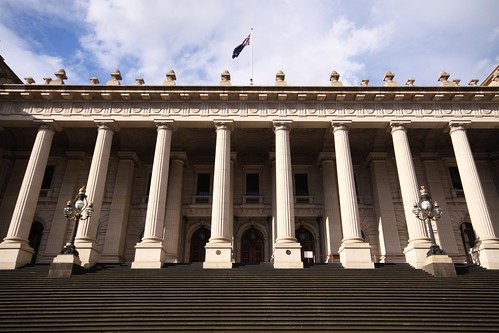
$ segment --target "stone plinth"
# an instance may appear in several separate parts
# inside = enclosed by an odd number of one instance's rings
[[[357,243],[344,243],[340,246],[339,253],[340,257],[340,261],[345,268],[352,269],[374,269],[374,264],[371,259],[371,253],[369,244],[364,242],[359,242]]]
[[[136,250],[135,255],[135,259],[131,266],[132,269],[158,269],[162,267],[165,261],[166,252],[161,241],[156,242],[144,242],[138,243],[135,247]]]
[[[303,263],[301,260],[301,245],[296,242],[291,242],[287,243],[281,242],[283,243],[276,243],[274,253],[274,268],[278,269],[299,268],[303,268]]]
[[[457,276],[455,268],[451,258],[447,255],[431,255],[426,258],[423,268],[423,270],[437,277],[453,277]]]
[[[232,247],[230,243],[226,242],[226,243],[221,242],[219,243],[206,244],[206,254],[205,261],[203,264],[203,269],[231,269],[233,265],[232,260]]]
[[[48,278],[60,278],[69,277],[73,274],[76,274],[82,270],[81,262],[78,256],[71,254],[60,254],[54,258],[49,271]]]

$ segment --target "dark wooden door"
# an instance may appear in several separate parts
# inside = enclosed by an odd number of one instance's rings
[[[241,263],[250,264],[254,264],[264,262],[264,239],[262,233],[256,229],[252,227],[245,232],[242,237],[241,242]]]
[[[194,232],[191,238],[190,255],[190,262],[205,262],[205,246],[208,241],[210,237],[210,231],[204,227],[200,227],[196,232]]]

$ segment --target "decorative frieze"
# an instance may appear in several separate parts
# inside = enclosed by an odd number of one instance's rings
[[[58,116],[64,116],[66,121],[70,121],[73,116],[75,121],[81,120],[81,116],[95,117],[108,116],[118,121],[123,117],[131,118],[138,121],[149,121],[151,116],[180,117],[190,120],[190,118],[228,116],[235,120],[239,117],[244,117],[248,120],[253,117],[262,118],[282,117],[292,119],[300,116],[300,121],[316,121],[320,117],[342,117],[354,121],[369,121],[371,117],[379,121],[389,121],[401,118],[407,118],[414,121],[439,122],[447,118],[447,121],[457,117],[479,122],[495,121],[499,116],[499,104],[491,102],[487,103],[459,103],[454,99],[450,102],[439,103],[435,102],[425,103],[363,102],[357,98],[357,102],[314,102],[281,100],[277,102],[267,101],[248,101],[244,99],[240,99],[233,101],[210,101],[206,99],[201,102],[183,100],[182,102],[132,101],[122,95],[120,100],[104,102],[100,101],[88,102],[80,102],[68,98],[63,101],[51,100],[26,102],[22,101],[7,101],[0,104],[0,116],[16,116],[11,120],[30,120],[34,116],[51,117],[58,121]]]

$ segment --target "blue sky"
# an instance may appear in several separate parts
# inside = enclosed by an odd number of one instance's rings
[[[143,77],[147,84],[161,84],[170,68],[176,71],[177,84],[196,85],[217,85],[222,71],[229,70],[233,85],[248,85],[253,62],[254,85],[274,85],[277,70],[283,70],[289,85],[328,85],[330,72],[336,69],[345,85],[359,85],[362,79],[370,79],[370,85],[383,85],[383,74],[389,70],[396,74],[395,81],[403,84],[411,77],[421,86],[437,85],[438,72],[444,70],[451,74],[450,79],[461,79],[461,85],[467,85],[471,79],[484,79],[499,62],[499,1],[495,0],[274,0],[78,0],[0,0],[0,53],[11,68],[22,78],[30,75],[38,83],[43,83],[43,77],[54,77],[54,72],[63,67],[68,75],[67,84],[87,84],[90,77],[97,76],[102,84],[108,81],[113,70],[119,69],[123,76],[122,84],[135,84],[136,77]],[[252,48],[246,47],[238,58],[231,59],[232,51],[241,42],[253,27]]]

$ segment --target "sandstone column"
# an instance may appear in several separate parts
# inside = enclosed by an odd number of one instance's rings
[[[274,121],[276,157],[275,155],[276,175],[276,211],[277,225],[276,230],[277,232],[274,253],[274,268],[303,268],[303,264],[301,260],[301,246],[297,241],[295,237],[294,207],[293,194],[292,169],[290,147],[290,137],[291,121]]]
[[[345,123],[332,123],[333,129],[337,170],[340,208],[343,232],[343,239],[339,250],[340,260],[342,264],[345,268],[375,268],[371,258],[370,245],[363,241],[361,232],[360,221],[352,162],[348,134],[348,128]]]
[[[216,132],[216,143],[213,190],[211,232],[211,237],[209,241],[206,245],[206,258],[202,268],[232,268],[232,248],[230,230],[232,229],[230,225],[232,219],[230,215],[232,210],[230,206],[232,202],[230,197],[232,184],[231,179],[231,168],[230,141],[233,125],[231,120],[215,120]]]
[[[326,243],[326,255],[329,262],[333,262],[333,257],[337,258],[339,254],[338,252],[341,244],[342,236],[341,219],[339,205],[337,177],[337,173],[334,158],[334,153],[321,153],[324,197],[323,204],[324,224]]]
[[[165,226],[165,238],[166,262],[173,263],[179,263],[179,256],[178,252],[180,236],[180,225],[182,217],[181,215],[184,163],[187,158],[185,153],[173,153],[170,168],[170,177],[168,183],[168,191],[166,207]]]
[[[404,251],[407,263],[418,269],[423,268],[428,250],[429,250],[431,243],[428,237],[424,223],[417,219],[412,211],[415,203],[419,202],[419,187],[416,176],[415,170],[405,126],[399,123],[391,123],[391,130],[396,161],[398,176],[400,184],[404,210],[409,237],[408,244]]]
[[[113,136],[117,128],[113,121],[98,121],[98,133],[93,155],[86,187],[87,199],[89,203],[93,203],[94,207],[94,212],[91,217],[86,220],[80,220],[77,235],[75,241],[75,245],[79,253],[81,264],[86,268],[93,266],[99,259],[100,255],[100,251],[97,247],[97,232],[104,194],[105,186]]]
[[[499,240],[495,234],[488,207],[470,146],[467,137],[465,128],[463,124],[450,122],[450,134],[462,183],[466,201],[472,224],[478,236],[479,252],[480,265],[486,268],[493,269],[499,269]]]
[[[17,200],[7,234],[0,246],[0,269],[13,269],[29,264],[34,251],[29,245],[28,237],[35,213],[45,171],[55,130],[55,123],[47,123],[41,125],[38,130],[21,187],[19,191]]]
[[[168,184],[169,166],[172,133],[174,129],[173,125],[173,121],[158,121],[157,126],[157,138],[151,178],[151,184],[149,192],[144,234],[143,239],[136,246],[135,258],[131,268],[161,268],[166,260],[166,250],[165,252],[163,237]]]

